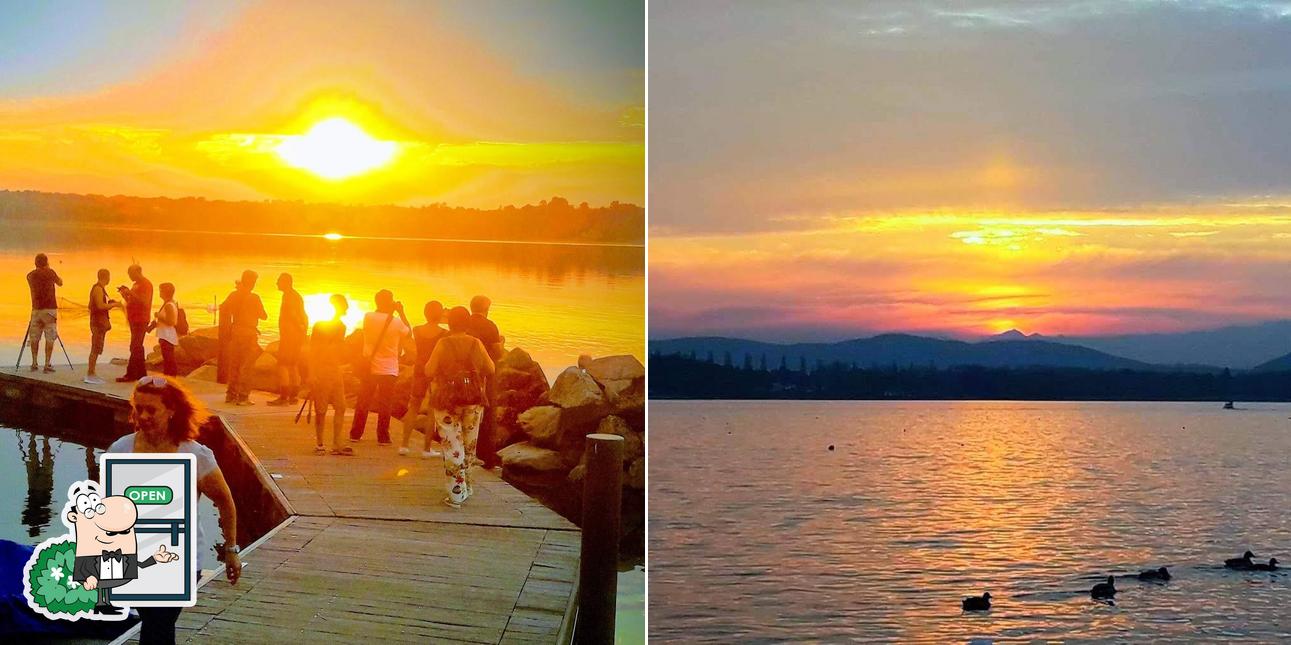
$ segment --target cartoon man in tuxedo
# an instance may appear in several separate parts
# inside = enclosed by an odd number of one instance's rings
[[[137,518],[137,509],[133,501],[123,496],[101,497],[97,487],[87,485],[73,490],[74,508],[68,511],[67,520],[75,527],[76,541],[76,553],[72,578],[88,590],[98,590],[98,597],[94,612],[101,614],[119,614],[121,609],[111,605],[111,590],[138,578],[138,568],[176,561],[180,555],[166,550],[165,544],[161,545],[155,555],[139,563],[137,556],[137,540],[134,529]]]

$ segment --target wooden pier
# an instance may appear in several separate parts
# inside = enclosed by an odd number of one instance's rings
[[[579,555],[579,528],[490,473],[476,468],[475,496],[461,509],[445,507],[442,460],[420,458],[421,434],[413,433],[410,456],[397,456],[396,446],[377,446],[373,414],[354,457],[315,456],[313,424],[292,422],[298,410],[267,406],[270,395],[254,392],[255,406],[239,407],[223,403],[224,386],[204,381],[185,381],[242,443],[267,474],[266,485],[279,489],[291,516],[253,545],[243,545],[244,574],[236,586],[229,585],[221,573],[200,588],[197,607],[184,610],[178,623],[179,640],[207,643],[383,642],[554,643],[567,631]],[[7,367],[0,369],[0,384],[38,391],[44,407],[53,407],[49,400],[80,400],[98,409],[121,410],[134,385],[111,382],[123,368],[106,364],[99,370],[108,385],[83,385],[84,365],[69,370],[65,364],[52,375]],[[395,419],[390,430],[397,445],[403,426]],[[137,642],[137,628],[117,641]]]

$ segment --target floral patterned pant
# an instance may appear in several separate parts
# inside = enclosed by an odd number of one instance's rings
[[[474,461],[479,430],[483,409],[482,405],[464,406],[454,412],[434,409],[434,416],[443,444],[443,455],[445,470],[447,477],[446,487],[451,501],[456,504],[462,504],[472,493],[469,471]]]

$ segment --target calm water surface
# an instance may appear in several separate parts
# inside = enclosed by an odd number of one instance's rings
[[[74,482],[88,479],[99,480],[98,466],[104,447],[89,446],[72,440],[0,425],[0,486],[6,494],[0,495],[0,538],[34,546],[48,538],[66,535],[67,529],[58,516],[67,501],[67,489]],[[218,515],[211,500],[204,497],[198,502],[199,521],[209,543],[220,542]],[[216,562],[214,548],[208,544],[206,563]]]
[[[831,402],[689,402],[651,401],[650,484],[650,625],[652,640],[684,642],[885,640],[959,642],[975,639],[1253,640],[1266,642],[1291,640],[1291,573],[1226,572],[1221,563],[1247,549],[1291,564],[1291,405],[1254,403],[1232,412],[1207,403]],[[1165,586],[1118,578],[1115,606],[1093,602],[1087,590],[1107,574],[1124,575],[1159,566],[1168,566],[1176,578]],[[965,615],[958,606],[962,597],[990,590],[995,606],[988,614]]]
[[[63,301],[59,327],[73,363],[85,363],[89,348],[88,294],[99,267],[112,271],[109,297],[116,297],[115,286],[129,283],[125,270],[136,258],[155,285],[168,281],[177,285],[177,296],[194,328],[215,325],[213,302],[222,301],[245,268],[260,273],[257,288],[271,317],[261,325],[262,345],[276,339],[280,293],[274,285],[280,272],[292,273],[312,320],[332,317],[328,295],[341,292],[351,301],[350,327],[372,308],[374,292],[387,287],[403,302],[414,325],[423,323],[422,306],[433,298],[447,305],[466,305],[474,294],[489,294],[494,304],[491,313],[511,347],[519,346],[530,352],[552,379],[584,352],[596,356],[627,353],[644,358],[644,251],[636,247],[376,239],[326,240],[320,236],[282,235],[207,234],[99,229],[66,222],[35,224],[0,221],[0,321],[0,357],[13,364],[30,316],[30,299],[25,277],[37,252],[45,252],[66,286],[57,291]],[[107,335],[107,357],[128,357],[128,327],[120,310],[113,312],[113,330]],[[177,222],[185,227],[216,227],[209,222]],[[106,368],[104,375],[116,376],[124,367]],[[55,350],[59,362],[64,363],[61,350]],[[157,343],[150,334],[148,348]]]

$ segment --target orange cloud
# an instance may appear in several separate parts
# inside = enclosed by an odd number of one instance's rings
[[[536,201],[557,193],[596,203],[644,200],[644,134],[633,114],[642,109],[643,88],[626,90],[619,101],[609,101],[564,80],[527,75],[477,37],[455,30],[429,12],[428,19],[408,20],[389,5],[294,3],[249,8],[228,30],[133,80],[84,95],[0,101],[0,186],[57,191],[253,199],[270,198],[409,203],[444,201],[480,207]],[[290,168],[265,151],[335,115],[351,119],[377,140],[398,142],[411,152],[384,172],[375,172],[348,182],[328,182]]]

